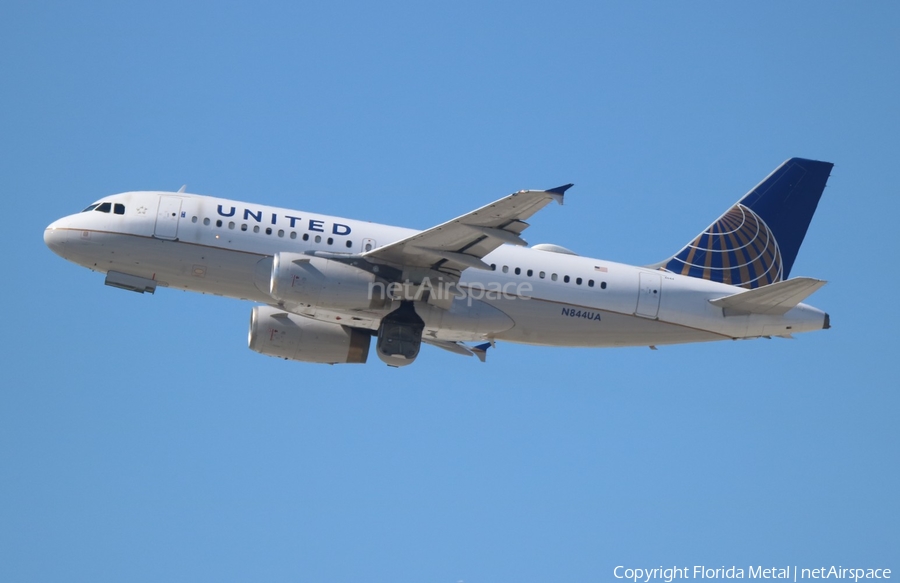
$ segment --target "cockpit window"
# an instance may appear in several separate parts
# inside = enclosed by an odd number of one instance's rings
[[[125,213],[125,207],[123,204],[117,203],[114,206],[114,213],[118,215],[124,215]]]
[[[110,213],[112,204],[110,202],[106,202],[101,204],[95,209],[95,210],[99,212]]]
[[[86,208],[82,211],[80,212],[88,212],[92,211],[98,207],[99,205],[99,203],[94,203]]]

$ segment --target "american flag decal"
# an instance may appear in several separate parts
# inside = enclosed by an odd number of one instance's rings
[[[595,271],[606,273],[609,270],[605,267],[601,266],[595,266]]]

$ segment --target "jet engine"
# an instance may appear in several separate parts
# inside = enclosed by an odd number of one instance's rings
[[[415,360],[420,350],[422,335],[425,325],[423,320],[416,312],[413,302],[407,301],[401,303],[400,307],[383,318],[377,333],[376,351],[379,358],[389,366],[398,367],[409,365]]]
[[[251,315],[248,344],[251,349],[262,354],[297,361],[333,364],[342,363],[366,363],[371,337],[370,332],[295,315],[267,306],[258,306],[253,308]]]
[[[280,252],[274,255],[270,281],[269,294],[277,300],[294,302],[305,305],[336,309],[380,309],[389,304],[390,300],[384,292],[384,285],[378,283],[374,273],[331,259],[287,252]]]

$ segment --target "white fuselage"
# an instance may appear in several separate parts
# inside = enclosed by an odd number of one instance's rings
[[[727,316],[709,301],[740,292],[741,288],[667,272],[545,250],[504,245],[483,258],[494,270],[464,269],[458,287],[469,296],[455,301],[450,310],[429,306],[422,315],[426,325],[425,337],[449,341],[501,340],[540,345],[577,346],[643,346],[779,335],[822,329],[827,325],[825,313],[802,303],[780,316],[753,314]],[[358,254],[415,234],[415,230],[184,193],[130,192],[104,198],[100,203],[111,203],[111,212],[88,211],[62,218],[46,228],[45,241],[52,250],[71,261],[100,272],[119,272],[154,280],[161,286],[277,305],[314,319],[374,330],[387,311],[366,309],[339,310],[277,302],[269,293],[273,256],[280,252],[303,253],[318,252]],[[125,208],[117,215],[115,204]]]

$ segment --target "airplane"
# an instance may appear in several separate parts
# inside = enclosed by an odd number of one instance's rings
[[[333,364],[366,362],[373,336],[377,356],[393,368],[414,363],[423,343],[484,361],[488,349],[499,341],[544,346],[597,347],[647,346],[779,336],[830,328],[829,314],[801,302],[827,282],[809,277],[788,278],[834,164],[791,157],[670,258],[648,266],[633,266],[579,255],[553,243],[529,246],[521,236],[533,214],[554,201],[562,205],[569,184],[547,190],[522,190],[424,231],[193,194],[184,192],[138,191],[111,195],[49,225],[43,234],[46,245],[61,257],[105,275],[105,285],[145,294],[165,287],[252,301],[248,346],[261,354],[295,361]]]

